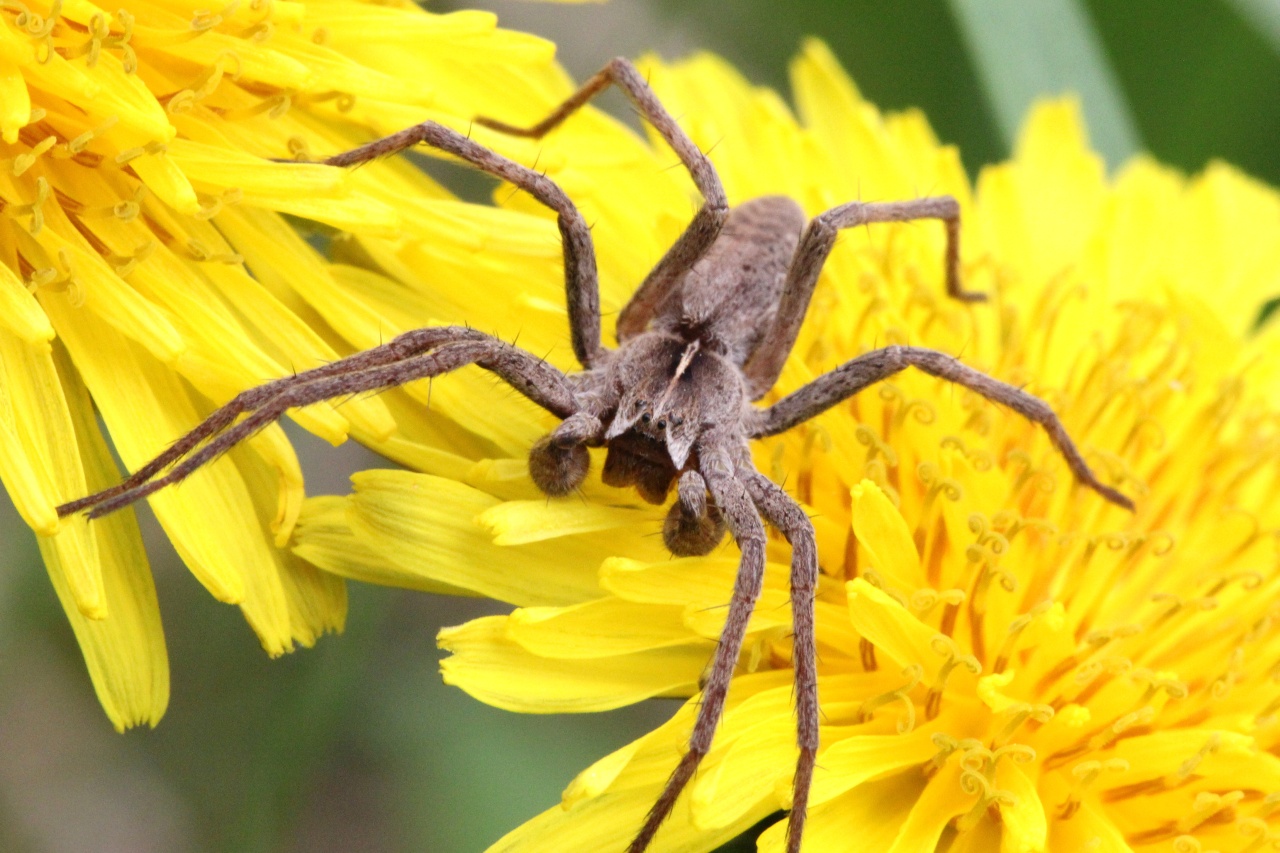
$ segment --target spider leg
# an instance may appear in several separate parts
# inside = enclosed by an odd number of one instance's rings
[[[984,301],[985,294],[963,290],[960,281],[959,258],[959,204],[951,195],[900,201],[876,203],[851,202],[831,209],[814,218],[805,229],[791,263],[773,323],[744,367],[752,400],[759,399],[773,386],[796,340],[821,270],[835,243],[839,230],[871,223],[902,222],[923,219],[940,219],[945,224],[947,242],[944,261],[947,295],[963,301]]]
[[[64,516],[88,508],[92,518],[113,512],[183,478],[283,416],[290,409],[357,393],[383,390],[419,379],[433,377],[472,363],[494,372],[521,393],[558,416],[566,418],[577,411],[577,402],[562,372],[527,352],[474,330],[457,326],[413,330],[382,346],[242,392],[121,483],[113,487],[58,507],[58,514]]]
[[[1008,407],[1044,428],[1050,440],[1079,482],[1097,492],[1108,501],[1132,511],[1134,507],[1132,500],[1117,490],[1100,482],[1090,469],[1052,408],[1040,398],[965,365],[953,357],[937,350],[905,346],[890,346],[864,354],[826,373],[758,413],[758,418],[750,432],[752,438],[777,434],[817,415],[871,385],[889,378],[909,366],[913,366],[929,374],[969,389],[991,401]]]
[[[209,438],[227,428],[242,414],[255,408],[288,385],[387,363],[434,347],[444,342],[476,336],[487,337],[480,333],[458,327],[439,327],[419,329],[406,333],[385,344],[321,366],[244,391],[216,410],[202,422],[120,483],[92,495],[61,505],[58,509],[59,515],[68,515],[133,488],[151,479],[189,453]]]
[[[607,352],[601,345],[598,274],[593,243],[589,227],[576,207],[560,187],[544,175],[516,163],[482,146],[463,135],[435,122],[427,121],[322,161],[327,165],[350,166],[399,152],[421,143],[457,156],[483,171],[505,180],[526,192],[557,213],[563,249],[566,296],[573,350],[578,361],[586,368],[595,367]]]
[[[787,853],[799,853],[807,812],[807,804],[816,761],[820,727],[815,622],[815,601],[818,578],[817,546],[813,525],[804,510],[779,486],[752,467],[738,472],[757,507],[767,521],[780,531],[792,546],[790,590],[793,619],[793,652],[794,686],[799,754],[793,785],[793,798],[787,833]]]
[[[703,475],[713,498],[723,514],[742,554],[725,623],[703,691],[688,749],[671,775],[637,835],[628,848],[628,853],[640,853],[647,848],[709,749],[724,709],[727,693],[742,646],[748,622],[761,591],[765,564],[765,534],[762,522],[743,483],[734,474],[735,467],[727,441],[703,444],[699,451]]]
[[[720,179],[709,159],[688,137],[658,99],[644,78],[629,60],[620,57],[612,60],[542,121],[530,128],[520,128],[488,118],[478,117],[475,123],[503,133],[525,137],[540,138],[563,122],[566,118],[611,84],[618,86],[676,154],[689,172],[704,202],[687,229],[647,276],[619,316],[617,326],[619,342],[643,331],[663,297],[690,267],[701,257],[714,241],[728,213],[728,204]]]

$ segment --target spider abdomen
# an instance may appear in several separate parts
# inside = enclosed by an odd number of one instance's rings
[[[652,326],[658,330],[670,332],[684,339],[698,339],[711,351],[722,353],[734,364],[742,365],[757,346],[774,317],[791,258],[795,252],[806,218],[796,201],[780,195],[756,198],[732,209],[715,242],[659,307]]]

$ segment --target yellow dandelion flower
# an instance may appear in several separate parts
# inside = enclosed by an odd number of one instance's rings
[[[961,305],[940,294],[942,233],[926,225],[881,226],[842,234],[776,395],[876,345],[913,342],[938,347],[1050,401],[1094,465],[1138,500],[1132,516],[1076,485],[1040,430],[1022,418],[921,373],[907,372],[756,448],[756,463],[811,508],[823,568],[817,611],[822,737],[805,845],[812,850],[1256,850],[1280,840],[1280,621],[1275,543],[1278,423],[1273,328],[1251,333],[1251,320],[1280,277],[1280,196],[1221,164],[1190,180],[1141,158],[1110,179],[1086,141],[1074,103],[1043,103],[1031,115],[1012,162],[984,170],[972,189],[953,149],[939,145],[920,114],[882,115],[863,101],[826,49],[811,42],[793,66],[798,117],[772,92],[752,88],[715,57],[645,67],[659,95],[718,166],[732,203],[779,191],[799,199],[811,215],[850,199],[895,199],[946,191],[963,203],[965,282],[993,297],[987,305]],[[585,769],[554,807],[500,840],[492,850],[620,850],[632,837],[684,749],[739,560],[732,544],[705,558],[670,559],[660,544],[663,511],[588,479],[582,500],[545,500],[529,481],[522,456],[550,424],[543,418],[506,419],[530,406],[448,379],[435,384],[444,416],[495,453],[451,470],[359,473],[352,497],[314,499],[303,506],[295,553],[343,576],[494,596],[520,608],[441,632],[445,680],[498,707],[532,713],[600,711],[656,696],[688,698],[670,722]],[[796,755],[786,545],[777,538],[720,729],[699,773],[658,835],[654,850],[708,850],[788,806]],[[618,127],[587,112],[544,140],[539,160],[594,220],[605,310],[616,308],[688,220],[692,188],[666,155],[638,144]],[[476,292],[449,292],[452,307],[539,342],[563,342],[565,315],[540,282],[516,299],[518,319]],[[781,820],[760,837],[761,850],[784,849]]]
[[[155,593],[135,523],[127,513],[88,526],[81,516],[59,521],[54,507],[120,479],[94,415],[97,411],[126,467],[135,468],[243,388],[336,358],[400,331],[409,304],[433,313],[440,298],[382,278],[326,259],[288,224],[285,214],[346,231],[351,254],[363,249],[452,285],[465,270],[472,288],[514,279],[532,261],[556,257],[554,229],[540,218],[463,205],[404,161],[376,164],[357,173],[285,160],[324,156],[427,117],[463,126],[478,112],[509,115],[549,105],[569,86],[545,40],[497,29],[489,13],[428,14],[411,3],[233,1],[213,11],[175,0],[141,0],[103,9],[83,0],[13,0],[0,9],[0,298],[0,478],[25,521],[35,530],[53,583],[79,640],[101,702],[117,728],[158,720],[168,700],[168,671]],[[346,604],[344,584],[284,551],[303,499],[301,472],[283,432],[275,427],[151,505],[189,568],[217,599],[238,604],[269,654],[280,654],[342,626]],[[295,416],[304,427],[336,443],[351,434],[424,468],[448,463],[440,430],[402,400],[387,397],[311,407]],[[398,308],[363,303],[358,294],[380,288]],[[460,438],[451,447],[477,450]]]

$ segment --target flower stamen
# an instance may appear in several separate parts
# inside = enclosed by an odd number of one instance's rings
[[[935,774],[958,749],[967,751],[982,746],[981,742],[973,738],[958,739],[944,732],[935,732],[931,737],[932,742],[940,750],[921,767],[926,778]]]
[[[29,151],[18,155],[13,159],[11,169],[13,176],[19,177],[37,162],[39,158],[57,143],[57,137],[51,135],[44,138]]]
[[[138,265],[144,262],[153,254],[157,247],[157,241],[149,240],[140,245],[133,255],[125,256],[111,255],[107,259],[113,268],[117,276],[126,280],[134,271]]]
[[[1147,684],[1142,695],[1135,704],[1138,707],[1153,706],[1159,694],[1164,693],[1170,699],[1182,699],[1187,697],[1190,691],[1185,683],[1168,675],[1158,673],[1146,668],[1133,669],[1130,676],[1133,681]]]
[[[855,719],[858,724],[869,722],[877,709],[896,701],[903,703],[904,709],[897,722],[897,732],[905,735],[914,729],[916,718],[915,706],[909,695],[921,681],[924,675],[923,667],[915,663],[903,668],[902,673],[909,681],[904,685],[866,700],[859,706]]]
[[[991,739],[991,749],[997,749],[1006,748],[1011,749],[1022,745],[1014,744],[1009,746],[1008,742],[1021,726],[1029,720],[1042,725],[1052,719],[1055,714],[1055,709],[1048,705],[1025,703],[1015,703],[1003,712],[1008,718],[1002,729]]]
[[[44,227],[43,205],[48,200],[50,193],[50,187],[46,179],[42,176],[36,178],[36,189],[35,198],[30,204],[12,205],[7,209],[20,216],[30,214],[32,218],[28,231],[32,237],[38,236]]]
[[[956,667],[962,666],[976,676],[982,672],[982,665],[974,655],[961,654],[959,647],[952,638],[943,634],[936,634],[930,642],[931,649],[937,654],[946,658],[929,690],[926,700],[926,719],[933,720],[940,711],[942,698],[948,679]]]
[[[956,588],[940,591],[930,588],[921,588],[912,593],[909,603],[909,608],[922,622],[926,620],[931,612],[940,604],[944,604],[950,607],[957,607],[965,601],[965,591]]]
[[[1034,607],[1026,613],[1014,618],[1008,627],[1006,637],[998,652],[992,669],[993,673],[998,674],[1004,671],[1017,647],[1017,641],[1025,630],[1038,620],[1054,610],[1054,601],[1044,601]]]
[[[989,815],[994,819],[999,819],[999,807],[1005,805],[1012,806],[1017,804],[1017,798],[1012,792],[996,788],[993,781],[982,773],[970,769],[966,769],[961,772],[960,785],[964,793],[977,795],[977,800],[966,814],[956,819],[955,827],[958,832],[966,832],[973,829],[983,817]]]
[[[1104,772],[1127,772],[1130,767],[1129,762],[1116,758],[1102,760],[1087,760],[1074,765],[1071,770],[1073,782],[1068,798],[1057,806],[1057,814],[1062,820],[1070,819],[1078,810],[1082,803],[1084,794],[1100,776]]]
[[[870,464],[873,460],[882,459],[887,467],[896,468],[898,464],[898,457],[896,451],[875,432],[864,424],[859,424],[855,429],[855,437],[858,442],[868,449],[866,463]]]

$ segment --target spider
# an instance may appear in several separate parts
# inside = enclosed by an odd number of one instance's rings
[[[556,212],[563,245],[566,296],[573,352],[583,369],[568,375],[528,352],[476,330],[455,326],[417,329],[381,346],[242,392],[119,485],[58,507],[60,516],[87,509],[91,518],[110,513],[183,478],[296,407],[359,393],[383,390],[474,364],[488,370],[563,421],[530,449],[528,467],[533,482],[550,497],[569,495],[583,481],[590,463],[587,447],[607,447],[602,477],[612,487],[634,486],[645,501],[664,504],[673,485],[677,495],[664,521],[664,542],[675,556],[707,555],[729,531],[742,553],[722,635],[703,681],[702,696],[687,751],[679,761],[628,850],[645,850],[708,751],[720,719],[765,568],[766,520],[792,545],[790,584],[793,622],[798,754],[787,839],[788,851],[799,851],[819,740],[814,607],[819,570],[814,528],[802,507],[752,465],[749,441],[786,431],[910,366],[964,387],[1041,425],[1079,482],[1116,504],[1132,510],[1130,499],[1096,479],[1051,408],[1038,398],[976,370],[937,350],[891,345],[856,357],[765,408],[752,405],[772,388],[799,333],[816,281],[841,229],[873,223],[936,219],[946,226],[945,275],[948,295],[969,302],[984,296],[961,289],[958,252],[960,205],[950,195],[880,203],[849,202],[809,220],[789,197],[761,197],[731,209],[713,165],[674,121],[632,63],[614,59],[535,127],[521,128],[478,117],[476,123],[504,133],[540,139],[610,84],[618,87],[679,157],[703,199],[691,223],[648,275],[617,319],[617,349],[602,347],[596,261],[589,226],[555,182],[431,120],[322,161],[336,166],[352,166],[425,143],[513,184]]]

